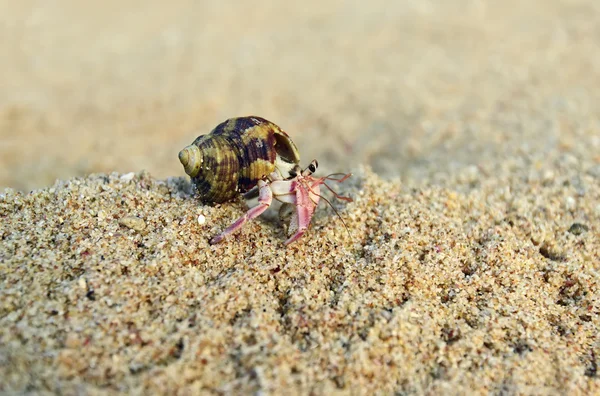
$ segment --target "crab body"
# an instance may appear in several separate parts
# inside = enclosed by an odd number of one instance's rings
[[[342,182],[348,178],[350,174],[345,175],[340,180],[329,177],[316,178],[311,176],[317,167],[317,162],[313,161],[304,171],[300,172],[297,168],[292,173],[292,177],[286,180],[279,179],[276,173],[271,174],[269,179],[258,181],[259,203],[234,222],[220,234],[211,239],[211,245],[222,241],[228,236],[238,230],[248,221],[258,216],[268,209],[272,203],[273,198],[283,203],[280,209],[280,217],[285,221],[289,221],[288,228],[288,239],[284,242],[287,245],[299,239],[308,228],[320,198],[320,186],[324,185],[330,189],[325,182],[331,180]],[[347,197],[342,197],[334,193],[337,198],[349,201],[353,200]]]
[[[179,159],[197,189],[200,199],[205,202],[221,203],[230,200],[240,193],[247,192],[257,185],[258,181],[263,179],[275,172],[281,178],[289,177],[289,173],[300,161],[298,149],[288,135],[276,125],[261,117],[250,116],[229,119],[221,123],[208,134],[199,136],[193,143],[179,152]]]
[[[307,229],[320,199],[320,185],[324,183],[324,178],[314,178],[309,175],[300,175],[288,181],[276,181],[271,184],[271,189],[276,199],[284,203],[280,209],[280,218],[284,221],[289,220],[288,227],[288,240],[284,243],[287,245],[299,239]]]

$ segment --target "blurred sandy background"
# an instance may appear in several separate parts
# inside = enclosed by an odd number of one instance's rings
[[[382,176],[401,176],[409,182],[432,176],[443,182],[446,175],[472,164],[495,167],[507,155],[569,148],[573,139],[587,141],[582,146],[599,153],[600,75],[600,3],[593,1],[401,1],[255,2],[218,1],[124,1],[85,2],[66,1],[1,1],[0,6],[0,185],[25,190],[51,185],[55,180],[94,172],[147,170],[157,178],[184,174],[176,157],[178,150],[228,117],[254,114],[269,118],[289,132],[300,148],[304,163],[316,157],[326,170],[348,170],[359,163],[369,164]]]

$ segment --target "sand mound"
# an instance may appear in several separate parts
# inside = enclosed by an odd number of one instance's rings
[[[386,182],[367,170],[359,170],[340,190],[356,199],[352,204],[336,204],[348,227],[347,232],[331,210],[322,205],[309,232],[296,244],[283,248],[284,230],[274,221],[260,219],[247,225],[236,237],[214,247],[207,241],[245,209],[241,201],[214,207],[198,205],[183,177],[157,181],[146,173],[99,175],[57,183],[51,188],[25,194],[7,190],[1,197],[1,361],[2,392],[46,389],[55,392],[123,391],[166,392],[216,391],[220,392],[281,391],[301,393],[335,391],[436,392],[597,392],[599,286],[598,200],[600,188],[596,177],[573,165],[544,180],[545,169],[505,180],[472,170],[454,188],[403,188],[399,181]],[[206,217],[203,225],[198,224],[198,215]]]

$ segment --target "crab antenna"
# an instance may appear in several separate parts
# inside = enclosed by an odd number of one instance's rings
[[[326,199],[323,195],[315,193],[310,186],[308,187],[311,192],[319,197],[325,201],[333,210],[338,217],[342,222],[349,236],[351,237],[351,234],[347,226],[347,225],[339,213],[328,199]],[[321,183],[324,184],[336,197],[336,198],[349,202],[354,201],[350,198],[341,196],[338,194],[325,183]]]
[[[317,194],[320,198],[324,200],[331,207],[338,217],[342,222],[349,236],[351,237],[350,231],[349,230],[345,222],[339,213],[331,203],[331,202],[321,195]]]
[[[324,182],[322,184],[330,191],[332,192],[337,199],[343,200],[347,202],[353,202],[353,199],[349,197],[345,197],[340,195],[328,185]]]
[[[341,182],[345,181],[345,180],[351,176],[352,176],[352,173],[345,174],[343,173],[332,173],[325,177],[324,178],[324,179],[329,180]],[[338,179],[331,176],[337,176],[340,175],[344,177]]]

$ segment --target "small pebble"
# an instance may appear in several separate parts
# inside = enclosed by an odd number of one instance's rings
[[[97,212],[97,216],[99,220],[103,220],[107,218],[107,214],[104,210],[100,210]]]
[[[120,181],[123,182],[128,182],[132,180],[135,176],[135,174],[134,172],[130,172],[126,174],[125,174],[120,177]]]
[[[579,223],[573,223],[569,229],[568,231],[572,234],[577,236],[589,230],[589,229],[586,225]]]
[[[138,217],[134,216],[126,216],[119,221],[120,226],[121,225],[139,232],[144,230],[146,227],[144,220]]]
[[[204,215],[201,214],[199,215],[197,220],[200,225],[202,225],[206,223],[206,219]]]
[[[79,287],[84,290],[87,290],[87,283],[86,279],[82,277],[82,278],[79,279],[78,282]]]
[[[572,210],[574,209],[576,205],[576,201],[573,197],[569,196],[565,198],[565,208],[568,210]]]

